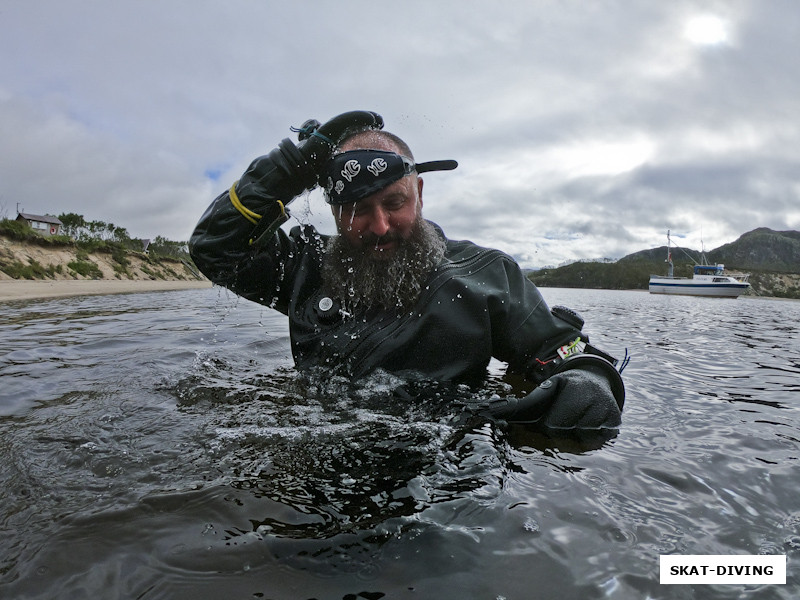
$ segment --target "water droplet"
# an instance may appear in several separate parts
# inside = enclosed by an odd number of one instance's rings
[[[523,528],[527,531],[533,533],[538,533],[540,530],[540,526],[536,520],[531,517],[528,517],[523,524]]]

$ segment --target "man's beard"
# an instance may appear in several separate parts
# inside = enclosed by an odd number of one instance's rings
[[[372,244],[366,239],[364,248],[355,248],[341,235],[334,236],[329,241],[324,255],[322,274],[324,291],[341,303],[343,310],[351,314],[374,307],[400,311],[408,309],[415,304],[430,274],[444,256],[446,245],[432,224],[422,218],[418,218],[407,239],[397,239],[398,244],[389,256],[376,256],[376,251],[370,249]]]

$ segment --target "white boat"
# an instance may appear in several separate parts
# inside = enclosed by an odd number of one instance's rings
[[[694,265],[693,278],[673,276],[670,234],[668,230],[667,262],[669,266],[667,276],[651,275],[649,281],[649,293],[654,294],[665,294],[735,298],[749,289],[750,285],[747,280],[750,274],[736,273],[726,273],[722,264],[709,265],[706,260],[705,253],[701,251],[701,264]]]

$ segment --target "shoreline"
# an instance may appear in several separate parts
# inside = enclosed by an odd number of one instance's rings
[[[21,280],[0,280],[0,303],[24,300],[30,300],[89,295],[103,295],[206,288],[211,288],[213,284],[209,281],[185,280]]]
[[[8,302],[92,295],[106,295],[194,289],[212,288],[213,284],[207,280],[149,280],[145,279],[129,280],[112,280],[108,279],[94,280],[30,280],[0,279],[0,304]],[[797,299],[767,296],[743,295],[742,298],[761,300],[798,301]],[[648,293],[647,289],[635,289],[626,291]],[[558,289],[574,289],[572,288],[554,288]]]

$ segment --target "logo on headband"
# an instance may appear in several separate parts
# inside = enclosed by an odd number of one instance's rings
[[[402,178],[414,172],[420,173],[437,170],[448,170],[457,167],[456,161],[438,161],[416,164],[412,159],[390,151],[367,149],[357,149],[339,153],[330,158],[317,178],[320,184],[324,185],[326,200],[329,204],[346,204],[356,202],[383,189]]]
[[[370,164],[367,168],[374,176],[378,176],[387,169],[388,166],[386,162],[383,158],[375,158]]]
[[[353,178],[360,172],[361,166],[358,160],[353,159],[347,161],[343,168],[341,172],[342,176],[349,182],[352,182]]]

